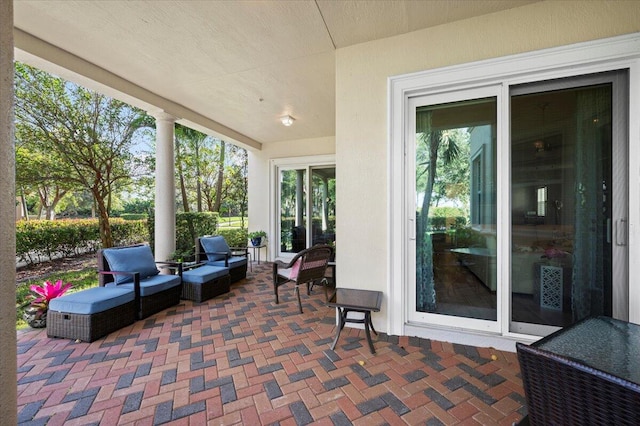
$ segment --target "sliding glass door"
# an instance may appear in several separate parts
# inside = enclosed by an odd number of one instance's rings
[[[498,298],[496,235],[496,187],[497,98],[492,89],[455,94],[459,97],[470,96],[463,101],[447,96],[416,98],[411,102],[413,139],[411,149],[415,173],[411,180],[414,195],[411,210],[415,212],[415,242],[412,246],[415,260],[415,289],[411,298],[411,320],[457,324],[471,329],[496,330]]]
[[[281,165],[276,168],[278,179],[279,218],[278,222],[279,248],[279,255],[289,257],[315,244],[329,244],[335,247],[335,193],[336,189],[335,168],[333,164],[307,164]]]
[[[407,210],[415,213],[408,223],[409,284],[408,301],[408,321],[503,333],[519,333],[542,336],[594,314],[628,319],[628,140],[627,71],[620,71],[526,84],[463,90],[410,98],[407,143]]]
[[[624,319],[628,318],[627,242],[628,178],[626,163],[627,144],[626,125],[626,95],[626,72],[615,72],[512,87],[511,93],[511,248],[511,331],[542,335],[591,315],[604,315]]]

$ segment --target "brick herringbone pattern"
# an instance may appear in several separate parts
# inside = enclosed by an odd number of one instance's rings
[[[335,311],[323,305],[324,293],[317,289],[310,298],[303,294],[304,314],[298,314],[292,286],[281,287],[281,304],[274,305],[270,280],[270,264],[254,265],[248,279],[233,285],[231,293],[200,304],[187,301],[90,344],[63,339],[48,339],[45,331],[29,330],[18,334],[18,414],[20,424],[49,425],[129,424],[224,425],[304,425],[308,424],[337,425],[439,425],[460,424],[511,425],[526,413],[516,354],[414,338],[380,335],[374,342],[377,354],[370,354],[363,330],[345,328],[335,352],[329,349],[334,333]]]

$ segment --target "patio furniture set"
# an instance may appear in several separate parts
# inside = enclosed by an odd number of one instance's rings
[[[248,253],[246,248],[231,248],[222,236],[205,236],[196,239],[196,262],[186,263],[165,261],[160,263],[155,261],[150,247],[146,244],[104,249],[97,251],[98,278],[99,286],[55,298],[50,302],[47,320],[47,336],[59,337],[91,342],[110,333],[179,303],[181,298],[200,303],[229,291],[230,284],[246,277]]]
[[[99,286],[55,298],[50,302],[47,321],[47,335],[51,337],[68,338],[81,341],[92,342],[108,334],[177,304],[181,298],[200,303],[230,291],[230,284],[246,278],[248,262],[248,248],[230,248],[222,236],[197,237],[195,262],[155,261],[150,247],[145,244],[104,249],[97,251],[98,280]],[[352,322],[364,324],[371,353],[375,353],[369,330],[377,334],[371,321],[371,312],[380,310],[382,293],[364,290],[335,289],[335,261],[332,266],[333,291],[329,294],[326,272],[333,249],[327,245],[317,245],[298,252],[288,264],[278,261],[273,263],[273,279],[275,303],[279,303],[278,288],[288,282],[294,282],[299,311],[303,313],[299,287],[306,284],[308,295],[314,284],[322,284],[325,289],[326,305],[338,309],[340,321],[332,347],[334,349],[345,323]],[[349,311],[364,314],[364,320],[348,318]]]

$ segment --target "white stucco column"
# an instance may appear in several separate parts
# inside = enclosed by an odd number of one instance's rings
[[[151,112],[156,120],[156,161],[155,184],[155,245],[154,252],[156,261],[168,260],[175,249],[176,232],[175,217],[176,207],[175,203],[174,152],[174,131],[176,118],[164,112]]]
[[[15,261],[15,221],[16,217],[15,192],[15,156],[13,130],[13,104],[14,100],[13,79],[14,72],[13,59],[13,1],[0,1],[0,190],[2,194],[0,201],[0,293],[4,296],[0,297],[0,341],[2,345],[0,352],[0,386],[2,393],[0,400],[0,423],[10,425],[17,424],[17,360],[15,318],[15,292],[16,288]]]

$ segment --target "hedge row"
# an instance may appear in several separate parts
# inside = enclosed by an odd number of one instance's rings
[[[98,219],[67,219],[53,221],[41,220],[21,221],[16,223],[16,255],[20,261],[32,264],[62,256],[67,257],[89,252],[94,252],[101,247],[98,223]],[[205,235],[223,235],[231,247],[245,247],[247,243],[247,230],[243,228],[218,230],[218,213],[205,212],[201,213],[176,213],[176,250],[172,257],[178,259],[191,260],[195,253],[195,237]],[[114,245],[119,246],[149,241],[153,249],[154,224],[153,215],[150,215],[148,220],[127,220],[120,218],[111,218],[110,222]]]
[[[30,264],[39,262],[43,260],[51,260],[58,256],[71,256],[83,253],[96,251],[101,245],[97,219],[68,219],[55,221],[39,220],[21,221],[16,223],[16,255],[18,259]],[[119,245],[131,244],[148,240],[146,221],[142,220],[135,221],[112,218],[110,222],[114,244]]]

